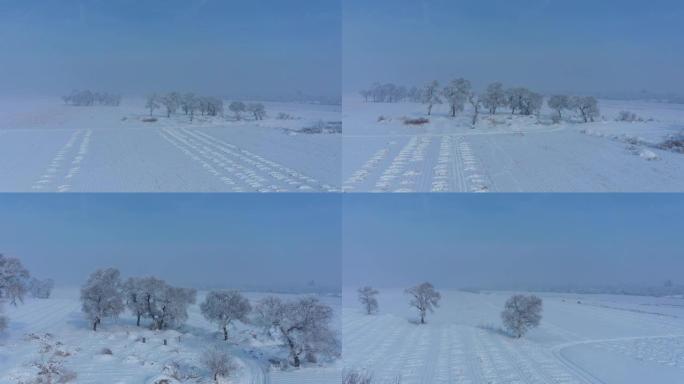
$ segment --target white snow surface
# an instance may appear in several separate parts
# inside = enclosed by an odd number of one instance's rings
[[[79,290],[75,288],[57,288],[50,299],[29,299],[16,307],[5,305],[4,315],[9,318],[9,327],[0,340],[0,383],[17,383],[22,379],[26,379],[34,370],[29,364],[39,359],[40,340],[46,340],[68,354],[64,359],[64,366],[78,375],[72,383],[151,384],[160,379],[171,379],[164,371],[165,366],[173,362],[179,362],[188,367],[196,367],[203,377],[186,381],[197,383],[213,383],[200,363],[201,354],[208,348],[215,346],[227,348],[239,368],[237,373],[222,382],[234,384],[246,384],[339,383],[341,379],[341,370],[337,362],[306,363],[299,369],[290,368],[283,370],[271,367],[267,359],[273,357],[285,358],[286,351],[271,340],[262,336],[255,328],[238,323],[229,330],[229,342],[223,341],[222,334],[215,325],[206,321],[200,312],[198,304],[190,306],[188,323],[179,330],[153,331],[144,326],[136,327],[134,318],[127,312],[117,320],[107,319],[94,333],[80,310]],[[340,297],[320,296],[321,301],[335,309],[335,327],[340,325]],[[271,294],[259,293],[245,293],[252,302]],[[198,292],[198,303],[202,301],[206,292]],[[289,294],[277,294],[284,299],[297,297]],[[111,355],[101,353],[104,347],[112,351]],[[142,337],[147,338],[145,343],[141,342]],[[169,383],[180,383],[172,379]],[[168,345],[162,345],[165,338]]]
[[[264,103],[269,117],[260,121],[246,120],[236,121],[227,110],[224,117],[196,116],[193,122],[181,112],[167,118],[163,111],[155,111],[156,122],[144,122],[140,120],[150,114],[144,110],[144,100],[124,99],[120,107],[101,106],[83,107],[65,105],[56,98],[29,100],[0,100],[0,191],[7,192],[239,192],[321,192],[338,190],[340,182],[341,138],[339,134],[304,134],[293,131],[323,123],[340,122],[340,107],[297,103]],[[277,119],[279,113],[289,114],[293,119]]]
[[[432,116],[426,116],[426,106],[416,103],[367,103],[356,96],[343,99],[343,143],[342,190],[349,192],[635,192],[684,191],[684,154],[656,147],[670,136],[684,134],[684,105],[649,102],[599,100],[602,117],[594,123],[581,123],[568,114],[560,124],[552,124],[548,108],[543,109],[539,119],[535,116],[513,116],[505,109],[492,116],[484,111],[474,129],[471,123],[471,111],[468,107],[454,118],[448,116],[448,106],[443,104],[434,107]],[[619,122],[615,120],[621,110],[635,112],[644,122]],[[405,118],[429,118],[430,122],[423,125],[405,125]]]
[[[543,300],[543,318],[540,326],[521,339],[512,338],[500,331],[500,313],[511,292],[493,292],[473,293],[458,291],[442,291],[442,301],[434,314],[428,314],[426,325],[413,324],[418,315],[408,307],[408,299],[402,290],[379,290],[380,313],[371,316],[363,314],[354,291],[345,291],[343,295],[343,352],[345,369],[365,371],[373,375],[374,383],[394,383],[397,377],[402,384],[417,384],[554,383],[602,383],[606,384],[669,383],[684,383],[684,301],[680,298],[661,298],[632,296],[561,294],[539,293]]]

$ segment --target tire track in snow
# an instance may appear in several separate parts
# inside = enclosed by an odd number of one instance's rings
[[[32,190],[39,192],[55,191],[58,192],[67,192],[71,190],[73,178],[80,172],[80,165],[88,152],[92,134],[92,130],[88,129],[83,135],[84,130],[75,130],[71,135],[67,141],[57,153],[52,160],[41,177],[33,184]],[[75,153],[73,153],[73,157],[69,159],[69,156],[79,139],[81,140]],[[65,166],[70,168],[65,170]],[[64,172],[62,176],[59,175]]]
[[[336,189],[329,185],[320,183],[315,179],[290,168],[202,132],[185,129],[174,129],[166,128],[160,131],[161,135],[173,145],[194,160],[200,163],[209,173],[218,178],[236,192],[250,191],[267,192],[286,192],[292,189],[300,191],[332,191]]]

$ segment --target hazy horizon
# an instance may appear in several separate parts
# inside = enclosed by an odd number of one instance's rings
[[[0,225],[0,252],[9,257],[18,257],[34,276],[41,278],[53,278],[59,286],[77,286],[82,284],[90,273],[99,268],[114,267],[120,269],[123,277],[153,275],[178,285],[200,288],[220,287],[225,288],[302,289],[321,290],[340,289],[341,239],[339,196],[331,194],[271,194],[267,195],[219,194],[6,194],[0,197],[0,211],[4,212]]]
[[[344,195],[343,254],[343,286],[347,288],[369,284],[381,287],[405,287],[427,280],[443,288],[474,288],[489,289],[559,287],[594,288],[600,286],[637,285],[660,286],[669,278],[675,283],[684,284],[674,271],[684,268],[681,252],[684,246],[679,223],[684,213],[684,198],[675,194],[526,194],[474,195],[470,194],[356,195]]]
[[[341,12],[339,0],[297,0],[285,3],[275,0],[261,0],[246,2],[226,2],[218,0],[203,0],[154,2],[127,0],[114,2],[95,0],[52,2],[33,0],[11,0],[0,3],[0,47],[5,53],[0,65],[0,81],[3,85],[2,96],[54,96],[68,94],[73,88],[138,96],[175,90],[229,98],[276,99],[292,99],[302,95],[312,98],[339,99],[341,88]]]
[[[458,77],[469,79],[476,90],[483,90],[490,82],[501,81],[506,86],[525,86],[543,93],[571,93],[614,94],[642,92],[681,94],[684,84],[681,69],[684,65],[682,34],[684,30],[680,21],[684,15],[684,3],[672,0],[638,1],[611,0],[598,2],[585,0],[567,2],[543,0],[516,2],[501,0],[408,0],[367,2],[360,0],[344,1],[343,58],[344,94],[354,94],[376,82],[391,82],[406,86],[420,86],[433,79],[445,82]]]

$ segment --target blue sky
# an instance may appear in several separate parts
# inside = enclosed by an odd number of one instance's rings
[[[234,194],[4,194],[0,198],[0,253],[20,258],[36,277],[53,277],[58,284],[79,285],[94,269],[110,266],[119,267],[124,275],[156,275],[178,284],[192,286],[302,288],[312,279],[320,286],[339,289],[341,276],[341,226],[340,197],[332,194],[290,194],[266,195]]]
[[[678,271],[684,270],[682,219],[684,215],[684,196],[677,194],[495,194],[489,195],[455,194],[366,195],[348,194],[344,196],[343,239],[343,284],[353,286],[368,284],[389,287],[400,287],[426,280],[444,287],[487,287],[583,285],[650,284],[659,285],[668,279],[684,284]]]
[[[165,90],[174,88],[218,95],[276,97],[292,95],[299,91],[309,95],[339,97],[341,77],[341,6],[339,0],[263,0],[241,1],[207,0],[1,0],[0,5],[0,45],[3,55],[0,65],[0,78],[5,94],[65,93],[74,88],[93,88],[133,94],[146,94],[156,89]]]
[[[524,85],[546,92],[636,92],[647,89],[653,92],[680,92],[684,86],[684,38],[684,2],[677,0],[574,0],[570,1],[554,0],[379,0],[375,1],[345,0],[344,5],[344,20],[343,39],[345,92],[353,92],[375,81],[409,84],[420,84],[434,78],[444,81],[461,76],[471,79],[476,87],[483,88],[490,82],[499,80],[511,85]]]

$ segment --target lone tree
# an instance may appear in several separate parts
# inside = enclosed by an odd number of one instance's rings
[[[542,300],[538,297],[534,295],[528,295],[516,294],[507,300],[504,311],[502,311],[501,315],[504,326],[514,335],[518,338],[522,337],[529,329],[538,326],[542,317]]]
[[[428,109],[428,115],[432,115],[431,114],[432,109],[435,104],[441,104],[441,100],[438,94],[439,83],[435,80],[426,85],[423,90],[421,97],[421,102],[427,105]]]
[[[426,282],[419,285],[406,289],[405,293],[411,296],[409,303],[409,305],[416,308],[419,312],[421,320],[421,324],[425,324],[425,318],[427,311],[434,312],[434,308],[439,307],[439,301],[441,297],[440,293],[436,291],[431,283]]]
[[[201,358],[201,362],[210,372],[215,383],[219,384],[219,377],[227,377],[238,368],[237,367],[228,353],[217,349],[209,349],[202,354]]]
[[[248,299],[237,291],[213,291],[208,293],[204,301],[200,306],[201,312],[206,319],[217,324],[224,334],[224,340],[228,340],[228,328],[234,320],[246,322],[251,311],[251,306]]]
[[[333,314],[332,308],[322,303],[316,297],[310,297],[284,302],[279,298],[271,296],[261,300],[255,308],[255,321],[265,329],[269,335],[280,338],[284,344],[288,347],[293,366],[297,367],[301,365],[302,356],[307,356],[309,361],[314,361],[317,354],[332,356],[339,356],[339,343],[330,327]]]
[[[17,300],[23,302],[24,297],[28,290],[28,287],[30,275],[28,270],[26,269],[18,258],[11,257],[7,257],[0,253],[0,296],[9,299],[12,305],[17,305]]]
[[[108,268],[98,270],[91,274],[87,281],[81,289],[81,294],[82,310],[92,323],[93,331],[97,331],[97,326],[101,323],[102,319],[109,317],[117,317],[124,309],[124,303],[120,273],[116,268]]]
[[[358,297],[365,310],[368,315],[377,312],[378,308],[378,302],[376,297],[379,293],[379,291],[369,286],[365,286],[365,287],[358,289]]]

